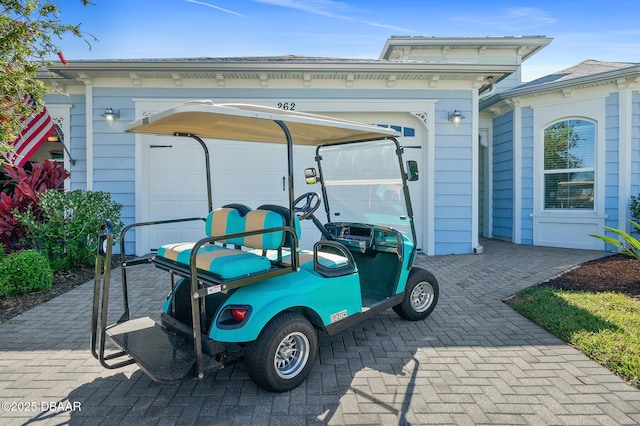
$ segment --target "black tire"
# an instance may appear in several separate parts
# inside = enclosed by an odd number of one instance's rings
[[[416,321],[424,319],[429,316],[434,309],[437,303],[439,295],[439,287],[436,278],[429,272],[421,268],[414,267],[411,270],[408,277],[403,299],[401,303],[393,307],[394,310],[398,315],[407,320]]]
[[[257,340],[249,343],[245,346],[244,353],[245,363],[249,376],[260,387],[266,390],[276,392],[282,392],[290,390],[296,387],[306,379],[314,363],[318,350],[318,341],[317,332],[304,316],[294,313],[285,313],[272,320],[262,331]]]

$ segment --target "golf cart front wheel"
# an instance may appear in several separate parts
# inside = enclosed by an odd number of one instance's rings
[[[294,388],[304,381],[310,371],[315,360],[318,348],[317,333],[311,324],[301,315],[293,313],[285,313],[275,319],[264,328],[257,340],[248,344],[245,348],[245,364],[250,377],[261,388],[275,392],[283,392]]]
[[[409,274],[405,290],[404,297],[401,303],[393,307],[394,311],[403,318],[414,321],[421,320],[430,315],[437,303],[439,295],[439,287],[436,278],[429,272],[420,268],[412,268]]]

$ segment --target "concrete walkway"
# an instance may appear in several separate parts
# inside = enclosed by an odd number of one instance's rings
[[[275,394],[260,390],[251,382],[242,363],[200,380],[188,380],[178,385],[160,385],[149,380],[135,365],[118,370],[104,370],[88,351],[92,283],[87,283],[0,326],[0,424],[145,424],[296,425],[317,423],[406,425],[455,424],[633,424],[640,422],[640,393],[596,363],[512,311],[502,300],[515,292],[542,281],[581,262],[601,256],[601,252],[520,246],[484,239],[484,255],[420,256],[418,263],[433,271],[441,285],[441,301],[429,319],[416,323],[404,321],[390,311],[331,338],[320,336],[320,356],[308,380],[290,393]],[[157,316],[168,287],[167,274],[146,265],[130,276],[132,309],[136,314]]]

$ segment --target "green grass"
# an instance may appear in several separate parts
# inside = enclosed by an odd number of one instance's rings
[[[624,378],[636,387],[640,387],[640,301],[623,294],[610,292],[596,293],[572,291],[566,291],[544,286],[537,286],[521,292],[514,298],[508,301],[509,305],[518,312],[561,339],[572,344],[590,357]]]

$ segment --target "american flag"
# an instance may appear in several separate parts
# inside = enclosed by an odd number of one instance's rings
[[[30,116],[22,120],[23,129],[13,143],[13,151],[7,154],[7,160],[19,167],[23,167],[29,159],[35,152],[47,139],[50,134],[55,130],[53,122],[45,107],[40,113],[35,113],[35,105],[31,96],[26,96],[25,101],[34,111]]]

